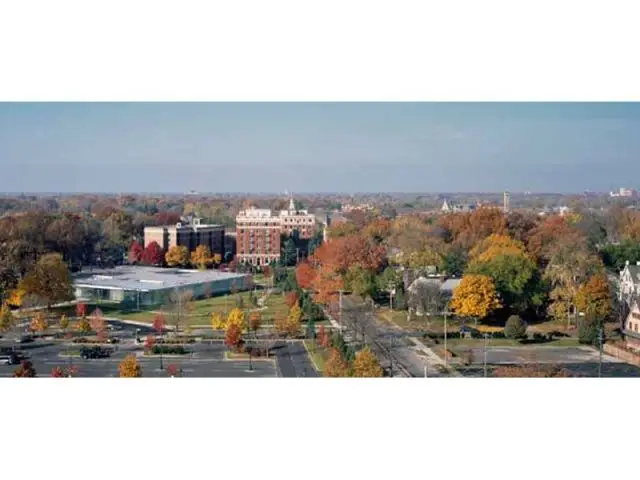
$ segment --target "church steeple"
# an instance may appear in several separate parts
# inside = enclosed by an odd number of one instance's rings
[[[289,210],[290,211],[294,211],[296,210],[294,200],[292,196],[293,195],[290,195]]]

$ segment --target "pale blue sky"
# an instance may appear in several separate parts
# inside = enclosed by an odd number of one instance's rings
[[[640,104],[550,103],[139,103],[0,103],[0,192],[182,192],[193,189],[203,192],[303,192],[349,192],[378,191],[395,192],[512,191],[573,192],[587,190],[604,191],[619,186],[640,187]]]

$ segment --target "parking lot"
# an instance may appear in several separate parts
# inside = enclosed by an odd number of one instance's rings
[[[225,358],[226,346],[221,342],[196,343],[187,345],[190,354],[177,356],[159,356],[147,357],[142,355],[142,346],[134,343],[137,327],[125,324],[114,323],[115,327],[111,334],[120,338],[120,343],[113,346],[114,352],[109,358],[85,359],[78,357],[65,357],[69,351],[79,351],[80,346],[57,340],[39,340],[32,343],[19,345],[7,339],[0,340],[0,346],[11,348],[19,348],[31,361],[38,376],[50,376],[53,368],[73,366],[77,369],[76,377],[119,377],[119,363],[129,354],[135,354],[141,367],[143,377],[168,377],[166,366],[173,364],[180,368],[184,377],[212,378],[217,377],[251,378],[262,377],[313,377],[318,375],[313,367],[306,350],[300,342],[280,342],[273,346],[270,359],[253,359],[250,366],[249,360],[230,360]],[[0,365],[0,377],[12,377],[17,365]],[[140,330],[141,335],[149,333],[149,328]]]

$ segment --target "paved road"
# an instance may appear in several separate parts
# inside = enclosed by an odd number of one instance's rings
[[[277,365],[280,376],[285,377],[318,377],[318,373],[313,366],[309,358],[308,354],[302,342],[281,342],[276,345],[274,351],[276,357]]]
[[[419,349],[403,335],[400,328],[379,321],[375,316],[369,314],[369,320],[358,323],[360,328],[364,330],[367,343],[371,343],[372,349],[379,359],[383,368],[394,368],[394,376],[400,373],[407,373],[412,377],[424,377],[426,365],[428,376],[437,377],[444,375],[429,362],[427,357],[420,354]],[[363,319],[366,314],[368,307],[357,302],[352,298],[344,296],[343,301],[343,319],[346,325],[350,324],[347,319],[351,315]],[[362,337],[362,331],[354,337]]]

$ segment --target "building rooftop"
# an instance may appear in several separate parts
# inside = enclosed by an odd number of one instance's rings
[[[196,284],[215,281],[247,277],[249,275],[229,272],[223,272],[216,270],[206,270],[202,271],[140,266],[118,266],[110,269],[93,269],[81,272],[73,275],[73,281],[76,286],[123,290],[132,290],[149,291],[180,287],[186,287]]]

